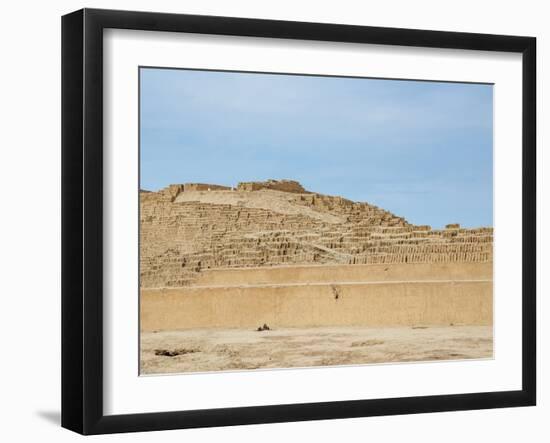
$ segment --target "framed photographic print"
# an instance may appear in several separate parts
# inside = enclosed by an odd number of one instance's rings
[[[536,397],[536,332],[535,38],[221,17],[84,9],[62,17],[62,271],[62,426],[84,434],[93,434],[535,405]]]

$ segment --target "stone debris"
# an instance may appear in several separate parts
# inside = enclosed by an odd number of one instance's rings
[[[179,349],[172,350],[162,349],[155,349],[153,353],[157,356],[174,357],[181,355],[183,355],[193,353],[200,352],[200,350],[192,348],[190,349],[183,348]]]

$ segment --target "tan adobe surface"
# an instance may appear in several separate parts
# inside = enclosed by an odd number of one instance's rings
[[[246,182],[233,187],[197,183],[172,185],[157,192],[140,191],[140,283],[142,288],[181,287],[195,284],[203,271],[213,269],[255,268],[304,265],[342,265],[436,263],[491,263],[493,256],[493,228],[464,229],[454,222],[441,230],[411,224],[401,217],[370,204],[350,201],[341,197],[324,195],[306,191],[298,182],[287,180],[266,182]]]

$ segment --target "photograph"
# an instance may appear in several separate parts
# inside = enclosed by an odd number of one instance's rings
[[[493,84],[334,76],[306,74],[226,71],[140,66],[139,71],[139,239],[140,375],[281,369],[352,365],[493,359]]]

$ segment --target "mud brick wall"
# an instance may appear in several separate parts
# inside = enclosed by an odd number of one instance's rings
[[[225,186],[213,184],[195,183],[187,183],[185,184],[184,185],[184,190],[185,192],[194,191],[201,191],[222,190],[229,190],[232,188]]]
[[[470,281],[404,282],[392,282],[291,285],[232,286],[142,289],[140,325],[142,331],[152,331],[210,327],[223,328],[254,328],[265,323],[274,329],[286,327],[347,326],[406,326],[429,325],[434,326],[491,325],[493,321],[492,299],[492,281]]]
[[[256,191],[262,189],[268,189],[277,190],[285,192],[301,193],[305,193],[307,192],[299,182],[291,180],[269,180],[262,182],[240,182],[237,187],[237,190],[252,191]]]
[[[235,190],[222,186],[203,184],[172,185],[158,192],[140,192],[140,282],[142,288],[178,287],[193,285],[204,270],[220,268],[224,269],[294,265],[353,265],[431,263],[490,263],[493,259],[493,228],[465,229],[454,223],[441,230],[411,224],[404,218],[372,205],[306,191],[299,183],[288,180],[272,181],[240,183]],[[263,204],[246,205],[253,196]],[[185,192],[185,202],[175,198]],[[211,203],[211,196],[218,196],[218,203]]]

